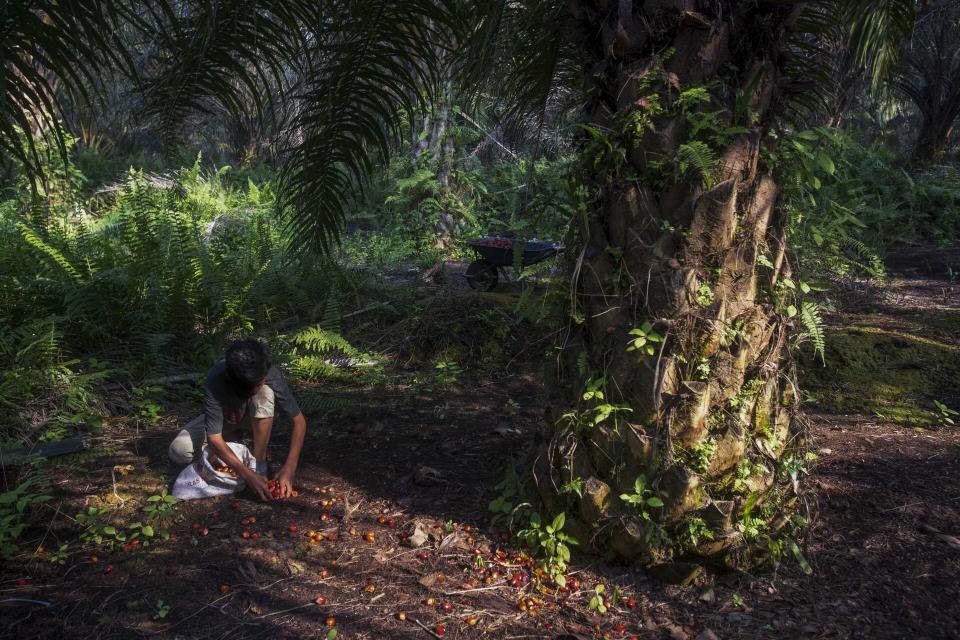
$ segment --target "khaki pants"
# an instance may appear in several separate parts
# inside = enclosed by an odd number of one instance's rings
[[[202,448],[206,440],[205,417],[201,415],[193,419],[181,430],[170,444],[168,452],[171,462],[175,465],[183,467],[191,463]],[[255,394],[248,399],[244,415],[240,423],[223,422],[223,435],[225,439],[230,440],[237,438],[242,431],[250,431],[250,419],[255,418],[259,419],[275,417],[275,401],[273,389],[266,385],[262,385]]]

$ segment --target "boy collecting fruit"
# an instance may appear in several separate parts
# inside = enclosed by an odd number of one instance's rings
[[[266,346],[252,338],[234,342],[228,346],[224,360],[211,369],[204,384],[205,398],[205,412],[190,422],[178,434],[169,447],[170,460],[176,465],[185,466],[195,461],[205,439],[211,451],[209,459],[212,466],[220,471],[227,469],[242,480],[264,501],[296,495],[292,487],[306,431],[306,421],[280,371],[272,365]],[[268,482],[266,453],[277,405],[292,418],[292,431],[287,459],[274,478]],[[224,436],[234,436],[240,428],[250,428],[253,436],[253,452],[256,459],[256,472],[245,466],[228,445]]]

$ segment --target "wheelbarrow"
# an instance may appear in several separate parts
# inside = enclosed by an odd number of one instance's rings
[[[511,276],[508,270],[515,267],[524,268],[543,261],[562,252],[566,248],[558,242],[546,240],[521,240],[504,237],[486,237],[468,241],[467,245],[479,256],[467,268],[465,276],[470,287],[477,290],[489,291],[495,288],[502,275],[506,281],[517,282],[516,278]]]

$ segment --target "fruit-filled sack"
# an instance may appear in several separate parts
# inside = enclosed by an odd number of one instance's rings
[[[216,468],[210,463],[210,449],[205,445],[197,459],[181,471],[173,486],[172,495],[180,500],[187,500],[227,495],[235,493],[243,489],[245,485],[244,481],[236,476],[228,469],[224,471],[218,469],[223,469],[222,463],[218,462]],[[244,444],[229,442],[227,444],[244,465],[256,472],[256,461],[254,456]]]

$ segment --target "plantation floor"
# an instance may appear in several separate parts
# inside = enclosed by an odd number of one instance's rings
[[[71,516],[89,504],[112,504],[131,522],[145,499],[164,485],[166,447],[176,427],[200,405],[186,402],[163,418],[162,425],[138,434],[112,426],[98,440],[115,448],[111,453],[61,460],[53,468],[57,496],[41,514],[49,526],[31,531],[30,541],[51,550],[70,542],[70,553],[62,566],[49,562],[50,551],[5,564],[0,577],[0,606],[5,638],[325,638],[333,627],[341,638],[430,638],[442,624],[445,638],[701,638],[960,638],[960,543],[949,535],[960,535],[960,430],[924,423],[930,396],[958,406],[957,379],[936,383],[956,365],[960,333],[951,328],[960,310],[960,286],[939,280],[899,280],[886,287],[844,295],[850,307],[835,315],[830,339],[856,328],[870,338],[867,347],[828,352],[829,367],[864,366],[859,388],[873,399],[848,411],[854,380],[808,363],[813,448],[819,455],[804,486],[813,516],[804,551],[815,571],[808,577],[792,561],[756,575],[704,573],[691,587],[665,585],[628,569],[601,563],[576,563],[572,570],[581,585],[564,599],[538,594],[535,615],[518,610],[516,591],[499,577],[486,584],[474,572],[478,563],[505,576],[516,568],[511,557],[497,558],[496,549],[510,550],[489,527],[486,506],[509,458],[532,447],[543,405],[542,386],[535,375],[512,373],[467,380],[431,392],[423,385],[341,392],[348,403],[311,422],[295,499],[265,505],[247,497],[182,503],[172,540],[128,551],[81,550]],[[603,617],[590,612],[586,605],[597,582],[619,590],[620,604]],[[418,523],[429,539],[420,550],[404,545],[397,534],[412,532]],[[324,542],[308,545],[301,533],[311,529],[324,533]],[[452,606],[450,611],[423,603],[431,596]],[[270,449],[274,461],[282,460],[283,442]],[[883,397],[885,380],[894,385],[893,397]],[[244,529],[261,537],[244,540]],[[876,342],[877,331],[890,340]]]

